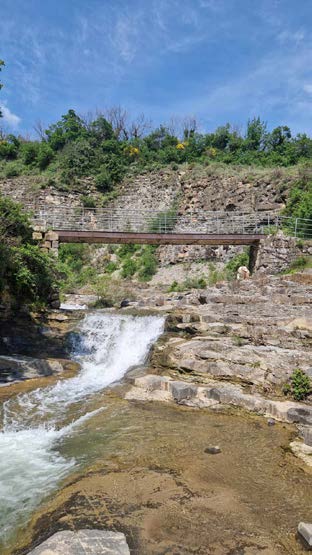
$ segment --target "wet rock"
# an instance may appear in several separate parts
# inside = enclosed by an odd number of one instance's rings
[[[297,406],[299,407],[294,407],[289,409],[288,412],[288,417],[289,421],[296,423],[307,425],[311,425],[312,427],[312,407],[306,406]]]
[[[312,446],[312,427],[308,427],[303,430],[303,435],[304,443],[309,446]]]
[[[221,453],[221,448],[218,446],[208,446],[204,451],[205,453],[214,455],[217,454]]]
[[[179,403],[180,403],[186,400],[192,399],[196,395],[197,391],[197,387],[195,386],[189,385],[183,382],[175,381],[174,382],[170,382],[170,390],[174,399],[175,400]]]
[[[66,530],[56,533],[47,540],[30,552],[28,555],[130,555],[130,551],[123,533],[98,530],[81,530],[74,532]]]
[[[312,548],[312,524],[310,523],[300,522],[298,526],[298,532],[304,539],[309,547],[310,548]]]
[[[0,356],[0,382],[10,382],[14,380],[24,380],[53,375],[62,373],[68,364],[75,365],[75,363],[60,359],[38,359],[30,357],[12,356]]]
[[[130,305],[130,301],[127,299],[123,299],[125,300],[122,300],[120,304],[120,308],[124,308],[129,306]]]

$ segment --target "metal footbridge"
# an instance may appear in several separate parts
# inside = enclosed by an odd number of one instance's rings
[[[55,205],[43,205],[34,207],[24,206],[30,212],[34,229],[51,230],[57,234],[59,242],[68,243],[110,243],[114,244],[125,243],[152,244],[160,245],[167,244],[224,245],[257,245],[266,235],[286,230],[287,234],[299,238],[312,238],[312,220],[307,220],[300,218],[283,217],[276,213],[248,212],[189,211],[157,210],[139,210],[71,207]]]

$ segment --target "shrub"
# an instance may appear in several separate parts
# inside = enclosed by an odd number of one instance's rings
[[[292,262],[290,266],[290,270],[301,270],[312,267],[312,257],[310,256],[306,256],[302,255]]]
[[[17,299],[23,302],[46,302],[49,296],[49,294],[55,283],[55,272],[53,266],[54,262],[49,255],[44,252],[36,245],[27,245],[13,248],[10,265],[8,272],[9,284],[9,289],[12,295]]]
[[[117,270],[118,269],[118,265],[115,262],[111,261],[105,266],[105,272],[109,274],[111,274]]]
[[[170,292],[180,292],[185,291],[191,289],[203,289],[207,287],[207,283],[204,277],[199,277],[201,278],[188,278],[181,283],[178,283],[175,279],[172,283],[168,290]]]
[[[17,156],[18,152],[18,148],[14,143],[10,142],[7,140],[0,140],[0,159],[11,160],[15,159]]]
[[[89,174],[93,167],[95,156],[94,150],[88,141],[82,138],[74,142],[66,144],[67,145],[62,149],[60,166],[67,175],[81,177]]]
[[[81,199],[82,203],[85,208],[94,209],[96,208],[97,204],[97,199],[93,197],[90,195],[82,195]]]
[[[140,259],[140,269],[138,274],[140,279],[143,281],[149,281],[156,272],[158,263],[155,254],[156,247],[150,245],[146,245],[143,250],[143,253]]]
[[[284,394],[288,395],[289,394],[297,401],[303,400],[312,392],[311,381],[308,375],[300,369],[296,368],[290,378],[288,383],[284,385],[283,390]]]
[[[122,258],[128,257],[130,255],[134,254],[140,247],[139,245],[130,243],[127,243],[123,244],[119,247],[117,252],[119,257]]]
[[[39,151],[40,146],[39,143],[35,142],[28,142],[22,144],[21,149],[22,159],[25,165],[29,165],[34,164],[37,162],[37,158]]]
[[[113,188],[113,181],[111,176],[109,172],[106,168],[103,167],[100,172],[95,178],[96,186],[101,192],[108,192],[112,190]]]
[[[22,170],[19,164],[17,163],[12,163],[6,167],[5,172],[5,176],[9,178],[15,177],[20,175],[22,172]]]
[[[137,270],[137,264],[135,260],[131,258],[126,258],[122,266],[121,276],[124,278],[132,277],[136,272]]]
[[[214,265],[215,264],[210,263],[209,266],[209,271],[208,282],[209,286],[213,286],[214,285],[220,281],[223,281],[225,278],[224,272],[217,269]]]
[[[47,143],[43,142],[40,145],[37,156],[37,164],[40,170],[44,170],[50,163],[53,159],[54,155],[54,153],[52,149]]]

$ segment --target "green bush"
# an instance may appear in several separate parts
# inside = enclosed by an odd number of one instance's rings
[[[122,244],[118,249],[117,253],[120,258],[124,258],[135,253],[140,247],[139,245],[130,243],[124,243],[126,244]]]
[[[244,253],[238,254],[235,256],[227,263],[226,268],[226,272],[228,279],[232,279],[235,278],[237,271],[240,266],[249,266],[249,253],[245,252]]]
[[[143,281],[147,281],[151,279],[157,270],[158,263],[155,254],[156,247],[150,245],[146,245],[143,249],[143,252],[140,258],[140,268],[138,274],[139,278]]]
[[[92,171],[95,160],[95,154],[94,150],[90,144],[86,139],[82,138],[74,142],[70,142],[63,148],[60,159],[60,166],[65,176],[76,177],[80,177],[88,175]]]
[[[97,204],[97,200],[96,198],[91,196],[92,195],[82,195],[81,198],[82,203],[85,208],[94,209],[96,208]]]
[[[137,264],[135,260],[131,258],[126,258],[123,263],[122,267],[121,276],[124,278],[132,277],[135,274],[137,270]]]
[[[209,286],[212,286],[219,282],[224,280],[226,276],[225,277],[225,272],[217,269],[214,264],[211,263],[207,266],[209,267],[209,271],[208,282]]]
[[[21,151],[22,159],[25,165],[29,165],[36,164],[40,146],[39,143],[35,142],[25,142],[27,143],[23,143],[21,147]]]
[[[37,245],[32,244],[32,230],[28,218],[22,211],[20,206],[11,200],[0,196],[0,297],[8,293],[12,303],[17,305],[34,303],[46,304],[57,280],[55,264],[55,260],[42,251]]]
[[[205,278],[203,277],[199,277],[201,278],[188,278],[181,283],[179,283],[175,280],[173,281],[168,290],[168,292],[180,292],[185,291],[191,289],[203,289],[207,287],[207,282]]]
[[[113,188],[113,181],[111,176],[107,168],[102,167],[99,174],[95,176],[95,180],[96,186],[97,187],[99,191],[103,192],[103,193],[111,191]]]
[[[298,401],[303,400],[312,392],[311,381],[308,375],[299,368],[294,370],[294,371],[290,378],[289,383],[285,384],[283,388],[284,394],[291,395],[294,399]]]
[[[303,256],[300,256],[292,262],[289,269],[290,273],[310,268],[312,268],[312,258],[311,256],[307,256],[301,255]]]
[[[115,262],[111,261],[110,262],[109,261],[105,267],[105,272],[109,274],[111,274],[117,270],[118,268],[118,266]]]
[[[9,178],[15,177],[20,175],[22,172],[22,170],[20,166],[17,162],[15,163],[11,162],[9,166],[8,164],[5,170],[5,176]]]
[[[0,159],[9,160],[17,159],[16,158],[18,154],[18,146],[12,142],[10,142],[7,140],[0,140]]]
[[[11,248],[11,255],[10,266],[8,270],[9,289],[11,294],[19,301],[23,303],[28,302],[34,303],[47,301],[51,290],[55,284],[55,275],[54,260],[47,254],[40,249],[39,246],[29,244]]]
[[[43,142],[40,145],[37,156],[37,164],[40,170],[43,170],[47,168],[47,167],[53,159],[54,157],[54,153],[52,149],[47,143]]]

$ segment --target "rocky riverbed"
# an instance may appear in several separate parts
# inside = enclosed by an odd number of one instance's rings
[[[312,375],[311,345],[312,341],[312,275],[305,273],[292,276],[261,276],[239,283],[222,283],[207,289],[168,294],[160,285],[137,287],[135,301],[124,301],[117,314],[163,314],[166,320],[165,332],[154,345],[147,365],[130,370],[120,386],[97,392],[88,402],[88,410],[95,413],[78,432],[65,440],[60,447],[61,457],[78,459],[80,465],[41,506],[34,514],[30,525],[20,529],[6,554],[23,555],[60,530],[98,529],[124,533],[132,554],[236,554],[253,555],[258,553],[271,554],[304,553],[305,548],[296,537],[298,521],[312,522],[311,512],[312,402],[311,396],[299,403],[284,395],[283,387],[296,367]],[[67,312],[52,311],[44,334],[59,345],[67,334],[73,331],[84,312],[71,317]],[[24,387],[34,380],[26,380],[20,387]]]

